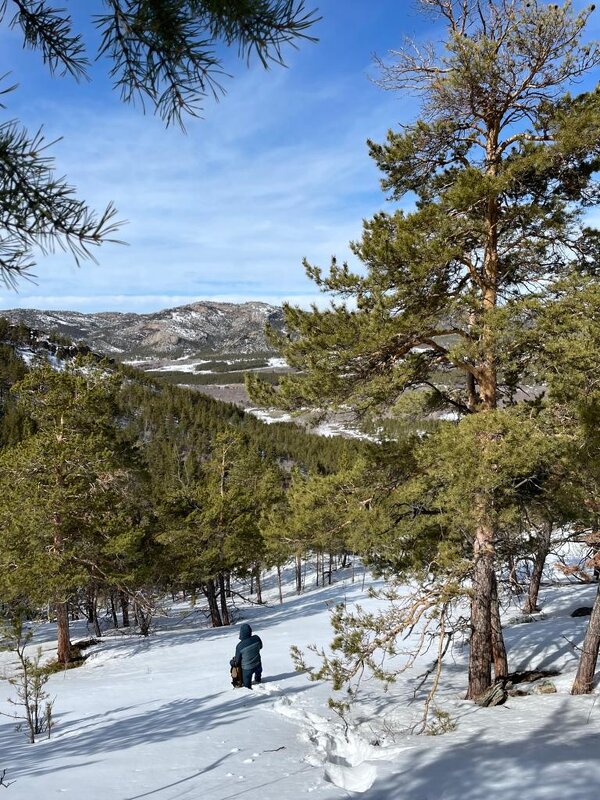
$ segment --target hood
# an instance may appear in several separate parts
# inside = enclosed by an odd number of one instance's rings
[[[239,638],[240,640],[248,638],[252,635],[252,630],[249,624],[246,623],[241,625],[240,629]]]

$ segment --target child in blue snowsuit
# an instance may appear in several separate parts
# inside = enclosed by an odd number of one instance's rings
[[[240,628],[239,638],[240,640],[236,648],[235,656],[230,663],[241,667],[243,684],[245,688],[251,689],[252,677],[254,675],[256,684],[261,682],[262,666],[260,651],[262,648],[262,641],[258,635],[253,635],[251,627],[248,623],[243,623]]]

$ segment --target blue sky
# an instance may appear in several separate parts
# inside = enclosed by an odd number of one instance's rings
[[[18,33],[0,29],[0,74],[11,70],[10,82],[18,81],[19,89],[8,97],[4,118],[19,118],[31,131],[43,125],[48,140],[64,137],[52,148],[58,174],[65,175],[89,203],[98,208],[113,200],[126,224],[119,233],[128,246],[106,245],[94,251],[99,263],[86,262],[78,269],[66,253],[39,257],[34,282],[21,281],[17,293],[0,286],[0,308],[28,307],[88,311],[112,310],[146,312],[205,299],[229,301],[262,300],[279,304],[284,298],[304,305],[318,296],[302,270],[302,258],[326,267],[332,255],[351,260],[347,241],[360,236],[361,221],[385,205],[378,174],[367,153],[366,138],[382,140],[388,128],[413,119],[417,109],[412,98],[382,91],[368,77],[377,77],[372,56],[400,46],[403,36],[437,38],[410,0],[315,0],[323,19],[313,30],[319,41],[287,52],[288,69],[250,67],[229,56],[226,65],[235,78],[225,81],[227,94],[218,104],[207,100],[203,119],[188,121],[186,135],[133,107],[123,105],[110,85],[105,61],[93,66],[91,83],[49,78],[37,52],[23,52]],[[61,2],[79,15],[99,4],[94,0],[79,3]],[[93,46],[94,31],[82,15],[82,23]],[[590,33],[598,35],[598,11]]]

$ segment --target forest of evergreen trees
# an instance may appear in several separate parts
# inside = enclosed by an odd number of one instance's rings
[[[72,613],[85,613],[97,636],[103,631],[98,616],[108,613],[111,624],[135,624],[147,634],[157,598],[167,593],[203,594],[214,626],[231,623],[231,578],[246,578],[261,602],[261,572],[296,557],[300,566],[310,553],[324,558],[323,577],[333,558],[345,555],[348,545],[343,535],[330,539],[323,527],[319,535],[297,522],[289,526],[290,503],[299,487],[336,476],[347,464],[354,464],[368,447],[355,440],[317,437],[290,423],[265,424],[235,407],[152,378],[132,368],[111,364],[64,342],[41,342],[27,328],[0,321],[0,481],[1,485],[0,596],[4,610],[37,615],[49,604],[59,624],[58,661],[67,664],[74,656],[67,627]],[[38,352],[28,365],[20,354]]]
[[[518,597],[526,615],[534,614],[547,555],[571,540],[588,551],[583,565],[564,564],[573,579],[592,580],[600,567],[600,397],[599,234],[585,214],[599,198],[600,92],[570,93],[600,65],[600,49],[584,39],[592,7],[574,14],[571,4],[424,0],[420,3],[444,33],[443,50],[407,46],[380,65],[383,88],[420,96],[422,116],[369,148],[396,209],[367,219],[351,250],[363,266],[356,272],[334,260],[327,271],[306,263],[307,275],[334,301],[324,309],[284,306],[286,330],[271,338],[292,369],[276,386],[249,377],[248,389],[257,402],[282,408],[346,408],[395,433],[379,445],[311,436],[290,423],[265,426],[235,408],[84,354],[70,353],[68,343],[55,343],[54,362],[25,363],[19,352],[32,340],[28,330],[0,325],[0,598],[7,613],[24,608],[33,616],[50,603],[59,627],[58,662],[73,660],[68,616],[81,608],[100,635],[99,609],[108,609],[114,625],[134,623],[148,634],[156,598],[170,591],[204,596],[213,626],[231,623],[232,578],[245,578],[260,602],[261,572],[295,560],[299,592],[305,558],[318,559],[320,579],[328,579],[337,560],[356,553],[377,572],[417,588],[401,597],[386,589],[391,607],[376,615],[338,608],[334,616],[334,653],[315,674],[343,687],[366,668],[386,682],[394,677],[381,668],[380,652],[393,655],[402,632],[424,625],[423,643],[437,636],[440,666],[445,644],[457,633],[469,641],[468,699],[476,700],[510,676],[500,615],[503,599]],[[600,599],[595,600],[572,693],[592,691],[600,641]]]

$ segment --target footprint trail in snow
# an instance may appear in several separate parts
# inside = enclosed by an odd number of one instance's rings
[[[387,747],[375,746],[369,743],[356,732],[350,729],[345,734],[341,726],[314,713],[297,707],[286,695],[274,701],[273,711],[299,724],[302,729],[301,739],[310,744],[315,750],[304,759],[313,766],[322,767],[325,779],[340,788],[350,792],[362,793],[370,789],[377,776],[377,768],[373,761],[391,761],[400,753],[406,750],[406,746]]]

